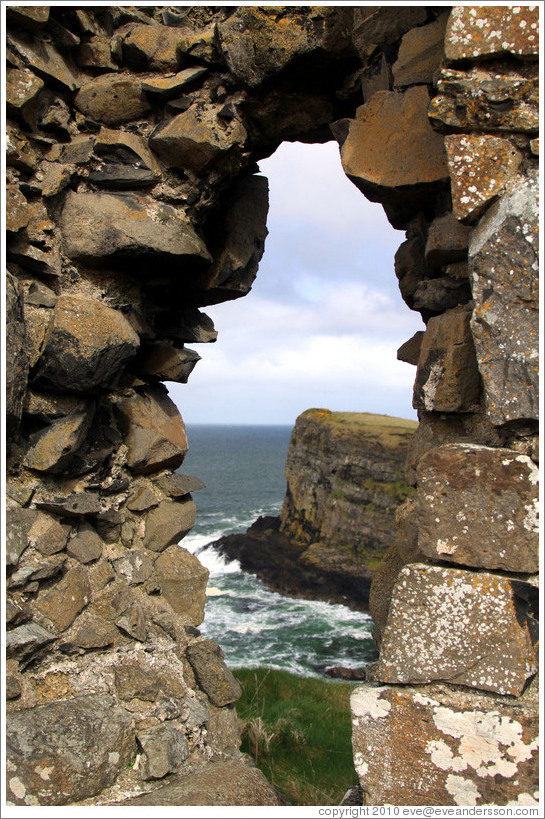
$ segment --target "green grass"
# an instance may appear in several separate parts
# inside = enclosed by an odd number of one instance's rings
[[[351,721],[349,698],[354,686],[349,683],[329,682],[311,678],[302,678],[287,672],[263,668],[251,669],[238,669],[233,672],[243,687],[243,694],[237,705],[237,713],[246,724],[243,740],[242,750],[254,757],[258,766],[289,805],[306,806],[330,806],[339,805],[347,788],[356,783],[357,779],[353,766],[351,742]]]

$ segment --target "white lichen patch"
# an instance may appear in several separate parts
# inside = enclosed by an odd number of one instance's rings
[[[444,734],[460,741],[455,751],[440,740],[429,744],[428,750],[434,763],[443,770],[451,770],[455,772],[471,769],[481,778],[499,775],[505,778],[511,778],[516,775],[520,764],[528,760],[537,749],[537,740],[526,744],[522,738],[522,727],[519,722],[494,712],[487,713],[479,711],[456,712],[449,708],[441,706],[434,711],[433,718],[436,727]]]
[[[354,756],[354,766],[357,773],[360,778],[364,777],[368,773],[369,767],[363,756],[362,752],[357,752]]]
[[[389,701],[381,698],[383,693],[388,690],[388,686],[373,687],[361,686],[352,693],[350,699],[352,713],[355,717],[366,720],[371,719],[379,719],[388,716],[391,706]]]
[[[462,806],[473,806],[477,805],[477,800],[480,799],[480,794],[475,783],[471,780],[461,776],[450,774],[447,778],[445,786],[447,791],[453,798],[455,804]]]
[[[18,777],[14,777],[9,780],[9,787],[12,792],[17,799],[24,800],[26,793],[26,788],[25,786]]]

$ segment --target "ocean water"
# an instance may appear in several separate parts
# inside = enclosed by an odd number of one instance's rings
[[[180,472],[199,476],[207,487],[193,494],[198,511],[195,528],[180,543],[197,556],[210,571],[205,618],[199,631],[221,645],[228,665],[233,668],[261,665],[288,670],[303,676],[322,676],[324,669],[333,666],[360,668],[377,657],[371,634],[371,620],[365,613],[355,612],[342,605],[286,597],[269,590],[253,575],[242,571],[237,561],[226,561],[208,545],[223,535],[244,532],[259,515],[275,515],[280,512],[285,491],[284,466],[291,430],[288,426],[192,426],[187,429],[190,448]]]

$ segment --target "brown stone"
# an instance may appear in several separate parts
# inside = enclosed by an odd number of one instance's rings
[[[36,307],[25,301],[24,310],[25,328],[26,334],[24,346],[28,356],[28,363],[32,369],[40,357],[53,329],[54,311]]]
[[[45,198],[55,196],[66,187],[70,183],[74,170],[72,167],[46,161],[41,164],[40,169],[42,193]]]
[[[100,648],[104,648],[115,643],[118,632],[112,624],[93,613],[87,611],[79,616],[75,623],[69,639],[70,644],[86,650]]]
[[[34,5],[32,6],[8,6],[6,10],[6,16],[8,20],[30,31],[39,31],[47,22],[49,18],[50,8],[48,5]]]
[[[192,476],[182,475],[178,473],[171,473],[173,474],[163,475],[156,479],[155,483],[167,496],[178,498],[205,487],[203,483],[198,477]]]
[[[486,208],[505,188],[508,182],[514,178],[521,160],[521,155],[507,139],[486,135],[482,136],[472,135],[447,135],[445,140],[451,184],[454,217],[466,222],[474,222]]]
[[[31,436],[24,460],[26,466],[31,469],[51,474],[58,474],[68,469],[87,436],[94,414],[94,405],[89,403],[80,406],[65,417],[55,421],[48,426]]]
[[[62,523],[54,517],[34,509],[35,513],[35,519],[28,533],[29,543],[38,551],[45,556],[51,555],[61,551],[65,548],[71,532],[71,524]]]
[[[150,170],[155,179],[160,178],[161,172],[157,162],[145,139],[139,135],[128,131],[115,130],[102,127],[94,143],[94,150],[95,154],[106,160],[112,160],[117,156],[130,157],[133,162]]]
[[[419,282],[413,295],[413,309],[420,311],[425,319],[433,315],[437,315],[460,305],[464,305],[471,301],[471,290],[468,280],[447,276],[441,276],[433,279],[425,279]]]
[[[8,110],[21,116],[27,125],[34,125],[36,117],[38,101],[38,95],[44,86],[43,81],[37,77],[30,71],[26,69],[12,69],[7,72],[6,83],[6,102]]]
[[[420,460],[417,471],[418,542],[422,552],[430,558],[462,565],[515,572],[536,573],[539,567],[538,540],[538,470],[534,463],[526,456],[507,449],[485,447],[468,444],[449,444],[430,450]]]
[[[529,679],[536,671],[535,653],[526,622],[520,617],[514,599],[514,590],[509,579],[502,576],[414,563],[401,569],[396,581],[382,640],[380,656],[373,673],[373,680],[390,684],[424,683],[442,681],[519,697]]]
[[[195,522],[196,512],[195,505],[190,495],[186,495],[183,499],[176,502],[163,501],[146,516],[145,532],[143,546],[156,552],[163,551],[167,546],[179,542],[191,529]]]
[[[68,628],[82,609],[87,605],[90,599],[91,591],[88,572],[83,566],[76,566],[68,571],[61,580],[48,590],[40,593],[34,605],[38,611],[42,614],[61,632]]]
[[[521,6],[504,7],[478,6],[464,6],[454,7],[449,18],[445,39],[445,53],[448,60],[475,59],[507,54],[528,57],[537,57],[539,36],[539,13],[538,6]]]
[[[119,71],[119,67],[113,61],[111,51],[111,38],[100,34],[93,34],[87,42],[81,44],[76,50],[75,54],[76,62],[79,67],[84,68],[96,73]]]
[[[102,555],[104,543],[94,528],[86,521],[82,521],[79,525],[77,534],[71,538],[67,545],[67,553],[81,563],[86,564],[99,559]]]
[[[180,728],[171,722],[166,723],[137,732],[137,738],[142,750],[142,755],[139,761],[138,769],[140,777],[144,780],[160,779],[179,770],[189,754],[189,747],[186,739]]]
[[[377,46],[382,46],[394,43],[401,38],[403,34],[426,21],[426,10],[422,7],[415,5],[399,7],[377,6],[354,7],[352,38],[354,45],[362,58],[366,59],[374,52]]]
[[[242,690],[239,684],[224,662],[224,655],[220,647],[213,640],[202,640],[191,644],[186,648],[186,656],[192,667],[199,685],[205,692],[213,704],[219,708],[235,702],[240,698]]]
[[[23,170],[30,171],[34,170],[37,164],[37,158],[35,153],[27,139],[20,129],[14,123],[8,122],[6,130],[6,139],[5,143],[6,155],[6,165],[14,167]]]
[[[16,434],[19,428],[27,385],[29,366],[29,357],[25,346],[27,329],[25,322],[21,289],[16,278],[7,272],[5,279],[6,283],[5,298],[5,398],[6,428],[8,439]]]
[[[432,268],[441,267],[451,263],[465,261],[467,257],[471,228],[463,225],[450,212],[440,217],[437,217],[429,226],[425,252],[426,263]]]
[[[18,507],[12,508],[8,507],[6,510],[6,562],[8,566],[17,566],[22,555],[29,545],[29,534],[32,526],[36,519],[38,512],[33,509],[23,509]]]
[[[152,94],[162,99],[167,99],[178,95],[186,86],[190,85],[207,73],[208,69],[199,66],[185,69],[175,74],[157,76],[146,78],[143,82],[143,90],[147,93]]]
[[[71,57],[63,55],[53,44],[48,36],[32,36],[26,33],[9,34],[9,43],[23,60],[40,75],[59,83],[70,91],[77,90],[81,83],[81,76]]]
[[[188,622],[192,625],[199,625],[204,617],[204,607],[206,599],[205,591],[209,573],[195,557],[182,547],[178,546],[170,546],[160,554],[155,563],[155,571],[162,590],[163,595],[175,612],[186,617]]]
[[[159,498],[148,483],[140,483],[134,482],[126,503],[127,508],[133,511],[144,511],[150,508],[157,506],[159,502]]]
[[[279,796],[258,768],[252,767],[237,759],[230,759],[210,763],[200,770],[195,770],[190,773],[173,777],[168,784],[144,795],[130,798],[116,804],[121,805],[142,805],[159,806],[163,805],[182,806],[206,805],[223,806],[246,805],[250,806],[277,805],[281,804]]]
[[[8,184],[6,187],[6,220],[5,225],[7,231],[15,233],[27,226],[30,217],[27,200],[21,192],[17,184]]]
[[[246,130],[237,117],[228,123],[218,119],[218,108],[214,107],[192,106],[191,108],[157,127],[150,137],[150,145],[154,152],[171,166],[200,173],[217,160],[226,157],[236,149],[241,149],[247,138]]]
[[[124,63],[134,70],[139,71],[151,70],[163,72],[177,69],[181,60],[178,48],[183,38],[180,29],[159,25],[135,24],[122,40],[121,47]]]
[[[539,279],[538,240],[539,234],[538,177],[534,174],[518,178],[512,188],[487,213],[474,232],[470,247],[470,266],[475,307],[470,324],[485,392],[488,417],[493,424],[500,425],[515,419],[539,419],[539,378],[538,369],[539,355],[538,342],[539,334],[538,285]]]
[[[66,562],[66,557],[55,555],[48,559],[28,560],[23,559],[22,565],[11,575],[9,582],[10,589],[25,586],[29,583],[40,580],[46,580],[54,577],[60,573],[64,567]]]
[[[417,686],[378,686],[367,684],[355,689],[351,696],[355,768],[369,805],[382,805],[433,806],[463,806],[460,811],[476,805],[537,805],[538,769],[538,695],[534,684],[516,703],[510,698],[441,685]]]
[[[471,311],[464,307],[457,307],[439,316],[430,318],[422,342],[413,394],[413,406],[418,409],[433,410],[443,412],[470,412],[480,397],[480,380],[470,326]]]
[[[197,235],[188,221],[172,206],[148,197],[131,194],[120,195],[89,192],[78,193],[72,192],[67,196],[60,222],[66,254],[72,258],[105,265],[130,267],[131,271],[140,264],[160,261],[174,263],[178,274],[180,263],[200,269],[211,258],[202,240]]]
[[[76,96],[75,103],[78,109],[88,116],[107,125],[115,125],[137,119],[150,110],[150,105],[142,90],[142,82],[139,78],[128,75],[119,75],[115,73],[109,73],[91,80],[84,85]]]
[[[412,337],[403,344],[401,346],[397,351],[397,359],[416,366],[418,363],[422,342],[424,335],[424,331],[417,331]]]
[[[442,69],[437,85],[438,95],[432,99],[429,109],[429,115],[436,128],[447,131],[458,130],[466,131],[477,130],[519,132],[532,134],[537,133],[539,126],[539,86],[538,77],[525,77],[521,75],[508,75],[488,71],[478,68],[468,72],[449,69]]]
[[[427,25],[410,29],[403,37],[400,44],[397,60],[392,67],[395,87],[403,87],[416,84],[429,84],[433,82],[435,72],[439,69],[443,58],[443,47],[446,27],[449,14],[445,11],[437,19]]]
[[[123,366],[135,353],[139,343],[138,337],[122,313],[111,308],[96,298],[84,295],[71,295],[62,293],[57,302],[54,313],[54,324],[35,372],[34,383],[43,388],[51,388],[80,393],[110,387],[116,380]]]
[[[150,388],[143,394],[122,400],[116,408],[128,448],[127,464],[135,473],[149,473],[168,467],[175,468],[181,465],[188,448],[184,424],[178,410],[165,391],[159,388]]]
[[[392,92],[378,92],[364,105],[357,110],[355,119],[351,121],[348,136],[342,148],[341,157],[344,171],[355,185],[370,199],[391,205],[403,206],[408,215],[393,219],[394,227],[402,227],[420,202],[418,195],[425,198],[431,194],[427,186],[437,187],[447,179],[448,171],[443,138],[432,129],[427,116],[429,97],[426,86],[414,86],[404,93]]]
[[[36,504],[38,508],[71,518],[77,518],[87,515],[95,515],[102,511],[99,495],[91,492],[80,492],[82,491],[63,496],[62,495],[50,497],[42,495],[36,499]]]
[[[191,349],[175,347],[167,341],[158,341],[142,345],[133,367],[138,373],[156,378],[162,381],[169,381],[177,383],[187,383],[190,375],[201,356]]]

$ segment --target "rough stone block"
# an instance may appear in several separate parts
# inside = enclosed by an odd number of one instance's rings
[[[445,40],[445,53],[448,60],[476,59],[507,54],[537,58],[539,41],[539,10],[537,5],[531,6],[522,5],[497,7],[485,6],[461,6],[453,8],[448,22]]]
[[[140,759],[138,768],[141,778],[145,780],[162,778],[169,774],[178,771],[189,754],[189,749],[187,741],[181,730],[171,723],[167,722],[160,725],[154,726],[142,731],[138,731],[137,738],[142,750],[142,755]]]
[[[8,805],[57,805],[70,804],[95,795],[111,785],[132,759],[135,749],[134,735],[131,730],[131,715],[117,704],[112,696],[103,694],[85,696],[18,711],[9,715],[6,732],[7,778],[7,793]]]
[[[209,572],[194,556],[180,546],[171,546],[159,555],[155,562],[154,569],[164,597],[176,613],[186,616],[190,624],[197,626],[201,623],[204,617],[204,607],[206,600],[206,588]]]
[[[135,473],[148,473],[169,467],[175,468],[181,465],[188,449],[185,427],[182,419],[175,405],[163,389],[147,389],[144,394],[124,399],[116,407],[128,449],[127,464]]]
[[[25,339],[26,331],[24,319],[22,298],[18,282],[11,274],[7,273],[6,277],[5,316],[6,327],[5,344],[5,393],[6,431],[8,438],[16,433],[20,422],[23,406],[23,401],[27,384],[29,361],[25,348]]]
[[[539,706],[537,692],[532,685],[519,701],[495,695],[473,692],[440,685],[418,686],[378,686],[367,684],[354,690],[351,696],[353,724],[353,743],[355,767],[368,805],[449,806],[499,805],[506,806],[538,806],[539,768],[538,758]]]
[[[142,89],[142,81],[138,78],[125,74],[109,73],[91,80],[84,85],[76,96],[75,104],[80,111],[98,121],[110,125],[116,125],[139,118],[148,111],[151,107]]]
[[[392,92],[378,92],[364,105],[357,110],[355,119],[351,121],[348,136],[342,148],[341,157],[344,171],[355,185],[370,199],[388,204],[408,206],[407,217],[414,214],[414,208],[419,202],[419,194],[425,200],[430,192],[428,186],[440,186],[448,177],[448,171],[443,137],[434,131],[429,122],[427,112],[429,97],[426,86],[414,86],[404,93]],[[404,225],[393,223],[395,227],[403,227]]]
[[[60,52],[51,41],[50,37],[32,35],[26,32],[11,32],[8,39],[11,47],[38,75],[44,76],[55,84],[59,83],[71,92],[78,89],[82,80],[78,70],[71,57]]]
[[[82,566],[76,566],[68,571],[63,578],[49,589],[39,594],[34,604],[35,608],[51,622],[55,628],[62,632],[68,628],[82,609],[88,604],[91,596],[91,589],[87,570]]]
[[[153,569],[153,562],[148,555],[140,550],[131,550],[128,554],[114,560],[113,563],[116,573],[126,582],[130,585],[136,585],[145,582],[151,574]]]
[[[17,184],[7,184],[6,189],[6,217],[5,226],[7,231],[11,233],[16,233],[27,226],[30,218],[30,214],[27,201]]]
[[[196,285],[199,291],[197,296],[199,304],[206,305],[240,297],[247,294],[255,278],[260,260],[263,254],[265,241],[267,234],[266,220],[268,211],[268,181],[263,177],[253,176],[236,182],[228,196],[220,222],[215,227],[214,250],[214,260],[211,266],[200,278]]]
[[[67,546],[67,553],[76,559],[81,563],[86,564],[99,559],[102,555],[104,543],[93,526],[86,521],[82,521],[79,525],[77,534],[70,539]]]
[[[195,351],[187,348],[179,348],[174,346],[167,341],[157,341],[142,345],[142,346],[132,368],[138,373],[156,378],[162,381],[168,381],[178,383],[187,383],[190,375],[197,363],[202,358]]]
[[[539,227],[538,182],[537,174],[521,178],[488,212],[475,230],[471,241],[469,255],[473,294],[475,305],[471,326],[476,352],[485,392],[488,415],[492,423],[499,425],[518,419],[539,419],[538,339],[539,335],[538,302],[539,263],[538,258]]]
[[[380,682],[409,684],[442,681],[512,696],[520,696],[528,680],[537,671],[535,653],[527,625],[517,610],[511,581],[503,576],[412,563],[401,569],[396,582],[382,640],[380,657],[373,672],[373,679]]]
[[[247,139],[247,132],[239,118],[235,118],[221,128],[218,118],[218,109],[213,106],[208,108],[194,106],[166,122],[160,123],[150,137],[150,145],[153,151],[171,166],[201,173],[211,164],[220,158],[224,158],[235,148],[241,149]]]
[[[169,805],[174,807],[199,805],[226,806],[258,806],[269,805],[276,806],[280,804],[279,796],[258,768],[252,767],[237,759],[230,759],[210,763],[203,768],[184,775],[173,777],[169,783],[145,795],[130,798],[116,804],[123,806],[138,805],[160,806]]]
[[[417,470],[418,543],[422,552],[430,558],[478,568],[498,569],[511,572],[536,573],[539,569],[538,515],[539,492],[537,467],[527,456],[508,449],[484,447],[470,444],[448,444],[429,451],[420,459]]]
[[[203,242],[176,208],[163,202],[134,194],[117,195],[113,194],[88,192],[70,192],[66,199],[60,220],[66,254],[71,258],[95,263],[127,266],[132,259],[133,264],[160,260],[178,264],[183,262],[201,267],[212,259]]]
[[[90,427],[94,414],[94,404],[87,402],[63,418],[59,419],[31,436],[24,460],[26,466],[31,469],[50,474],[57,474],[63,472],[69,467],[78,451],[84,442]]]
[[[440,217],[437,217],[429,226],[425,252],[426,263],[434,269],[455,262],[465,261],[467,257],[471,228],[463,225],[450,212]]]
[[[402,37],[397,59],[392,68],[395,87],[403,87],[416,84],[432,84],[435,72],[439,69],[443,58],[444,39],[448,16],[448,12],[442,14],[435,20],[427,25],[411,29]]]
[[[186,656],[190,663],[200,686],[205,692],[213,704],[220,707],[236,702],[240,698],[242,691],[240,685],[226,666],[221,648],[213,640],[203,640],[189,645],[186,650]]]
[[[457,307],[441,315],[430,318],[422,341],[413,396],[413,406],[419,409],[447,412],[469,412],[478,401],[480,393],[480,379],[470,327],[470,309],[463,307]]]
[[[389,45],[397,41],[408,31],[425,22],[426,18],[426,10],[422,7],[415,5],[399,7],[378,6],[354,7],[352,39],[357,51],[364,60],[374,52],[377,46]]]
[[[89,296],[62,294],[57,301],[54,313],[54,323],[36,368],[33,383],[41,388],[81,393],[107,388],[114,383],[124,365],[135,354],[139,344],[139,338],[122,313]]]
[[[491,203],[505,188],[508,182],[515,177],[522,156],[509,140],[494,136],[463,135],[449,135],[444,138],[451,181],[453,212],[456,218],[468,222],[474,222]]]

